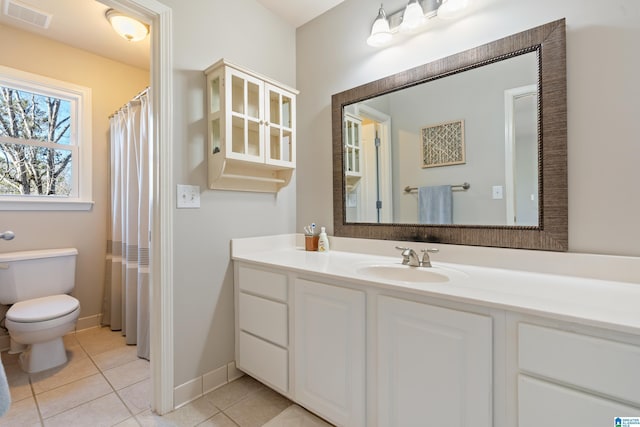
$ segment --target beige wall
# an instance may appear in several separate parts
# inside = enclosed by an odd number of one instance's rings
[[[75,291],[72,293],[79,299],[81,307],[80,318],[98,315],[101,311],[106,244],[109,184],[108,177],[108,139],[109,123],[108,116],[149,84],[149,70],[139,69],[22,31],[0,24],[0,64],[5,66],[92,88],[92,113],[93,199],[95,203],[91,211],[67,212],[58,211],[22,212],[0,211],[0,229],[12,229],[16,234],[16,238],[8,242],[0,241],[0,252],[19,250],[66,247],[75,247],[79,251]]]
[[[312,222],[332,225],[331,95],[355,86],[566,16],[567,28],[569,230],[570,251],[640,256],[640,198],[636,187],[640,180],[640,145],[637,141],[640,134],[640,87],[637,83],[637,71],[640,67],[640,50],[636,47],[640,36],[640,3],[635,0],[614,0],[605,4],[596,0],[473,0],[471,10],[464,18],[452,21],[431,21],[429,30],[382,49],[370,48],[365,42],[377,11],[377,4],[368,0],[348,0],[297,30],[297,70],[298,88],[301,92],[298,105],[298,127],[299,131],[297,216],[299,225]],[[407,4],[405,0],[384,1],[386,11],[393,12]]]

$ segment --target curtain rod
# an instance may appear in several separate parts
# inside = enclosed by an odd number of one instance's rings
[[[107,117],[110,119],[116,115],[118,113],[124,109],[128,107],[129,103],[130,103],[137,100],[143,96],[147,94],[150,88],[148,85],[146,88],[145,88],[137,94],[129,101],[124,105],[115,111],[110,115]]]

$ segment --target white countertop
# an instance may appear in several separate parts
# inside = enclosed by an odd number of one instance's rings
[[[308,252],[301,246],[295,244],[301,240],[295,234],[232,240],[232,259],[266,267],[281,268],[299,273],[325,277],[329,279],[414,293],[455,301],[537,315],[640,335],[640,283],[623,282],[582,277],[515,270],[438,261],[432,256],[433,271],[445,273],[451,280],[443,283],[432,282],[416,283],[387,280],[363,275],[358,272],[359,267],[371,265],[399,265],[402,258],[359,252],[333,251],[326,253]],[[390,246],[394,242],[384,242]]]

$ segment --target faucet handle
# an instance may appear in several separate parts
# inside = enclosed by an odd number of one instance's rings
[[[422,249],[421,251],[423,255],[422,254],[422,259],[420,263],[422,267],[432,267],[431,262],[429,257],[429,253],[438,253],[440,249],[432,248],[428,248],[426,249]]]
[[[396,246],[395,248],[402,251],[402,253],[403,259],[402,264],[406,265],[407,264],[410,262],[410,253],[411,249],[406,247]]]

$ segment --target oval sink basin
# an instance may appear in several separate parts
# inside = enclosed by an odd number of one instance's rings
[[[451,281],[449,277],[433,268],[423,267],[412,267],[405,265],[370,265],[357,269],[358,273],[374,278],[386,280],[398,281],[415,283],[426,282],[436,283],[441,282],[446,282]]]

